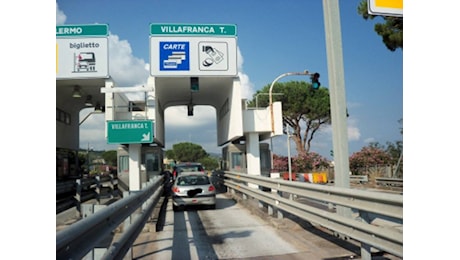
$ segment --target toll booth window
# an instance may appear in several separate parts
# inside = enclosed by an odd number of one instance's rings
[[[233,153],[231,154],[232,158],[231,169],[240,170],[244,168],[242,164],[243,164],[243,153],[239,152],[240,153]]]
[[[153,171],[159,171],[159,158],[158,154],[151,153],[147,153],[145,156],[145,159],[146,169],[148,172]]]
[[[269,150],[261,149],[260,152],[260,161],[261,169],[270,169],[271,167],[271,159],[270,152]]]
[[[71,124],[71,116],[70,114],[63,111],[64,110],[56,109],[56,120],[58,121],[66,124],[69,125]]]
[[[118,173],[128,173],[129,171],[129,156],[123,155],[125,156],[119,156],[118,161]]]

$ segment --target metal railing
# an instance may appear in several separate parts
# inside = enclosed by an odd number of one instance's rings
[[[93,177],[83,178],[72,180],[57,182],[56,185],[56,193],[57,197],[62,197],[57,202],[56,208],[57,214],[76,206],[77,211],[81,213],[81,204],[91,199],[95,199],[100,202],[101,198],[109,196],[112,198],[120,195],[120,191],[118,189],[118,178],[113,174],[101,175],[103,176],[98,175]],[[65,195],[65,197],[61,196]]]
[[[365,183],[369,182],[368,176],[366,175],[350,175],[349,178],[350,178],[350,182],[355,183]]]
[[[362,256],[370,255],[371,247],[402,257],[403,253],[403,235],[402,231],[403,211],[403,195],[344,188],[317,184],[296,182],[234,172],[225,171],[225,184],[231,194],[242,193],[244,198],[248,196],[266,204],[269,214],[277,213],[279,218],[283,216],[284,211],[307,221],[320,225],[345,237],[361,242],[361,252]],[[377,226],[371,222],[370,214],[383,218],[396,221],[401,228],[399,229],[389,225]],[[337,205],[351,208],[357,215],[350,217],[343,216],[334,211]],[[259,189],[250,187],[255,185],[272,189],[278,192],[265,192]],[[293,197],[308,199],[311,203],[306,204],[293,200]],[[321,203],[322,207],[314,206]],[[280,194],[289,196],[287,198]]]
[[[395,187],[403,187],[403,179],[397,178],[392,178],[376,177],[376,179],[375,180],[377,185]]]
[[[126,254],[141,231],[153,209],[158,202],[164,191],[164,176],[159,176],[151,180],[141,191],[132,192],[126,197],[111,204],[106,207],[99,210],[89,217],[81,220],[73,224],[67,228],[57,233],[56,238],[56,259],[81,259],[91,251],[99,243],[109,235],[125,220],[142,207],[140,215],[134,218],[133,224],[124,227],[122,236],[116,243],[112,243],[101,259],[122,259]]]

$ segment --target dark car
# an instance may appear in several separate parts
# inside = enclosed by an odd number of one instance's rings
[[[176,211],[180,208],[184,208],[187,206],[205,206],[212,209],[216,209],[216,190],[214,186],[207,175],[201,172],[195,172],[182,172],[175,180],[171,189],[172,192],[173,210]]]
[[[184,163],[181,163],[177,164],[173,167],[173,171],[172,176],[173,174],[173,180],[175,180],[178,175],[183,172],[199,172],[204,173],[204,168],[201,163],[193,162],[188,162]]]

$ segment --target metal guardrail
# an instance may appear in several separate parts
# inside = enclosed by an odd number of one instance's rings
[[[57,200],[56,211],[57,214],[70,208],[75,207],[81,214],[81,204],[92,199],[96,199],[99,203],[101,198],[108,196],[112,198],[117,196],[121,193],[118,189],[118,179],[113,174],[98,176],[65,181],[60,181],[56,183],[56,195],[59,199]]]
[[[403,179],[396,178],[392,178],[376,177],[376,184],[378,185],[385,186],[398,187],[402,187],[403,185]]]
[[[68,180],[70,181],[65,181],[57,182],[56,185],[56,195],[60,195],[72,192],[75,190],[75,180]]]
[[[281,218],[284,211],[310,222],[318,224],[333,231],[361,242],[361,251],[363,259],[371,255],[370,248],[373,247],[400,257],[403,255],[403,231],[387,226],[374,226],[366,217],[369,213],[399,220],[402,226],[403,214],[403,195],[367,191],[315,184],[295,182],[279,179],[273,179],[265,177],[225,171],[225,184],[232,193],[240,192],[247,196],[252,197],[267,204],[270,212],[277,212]],[[290,199],[294,196],[303,197],[330,206],[325,209],[302,203],[280,196],[279,192],[288,193]],[[346,217],[334,211],[326,209],[334,208],[339,205],[355,210],[359,213],[359,217]],[[256,185],[277,190],[278,193],[266,192],[250,187]]]
[[[140,217],[135,218],[134,223],[124,228],[124,232],[119,241],[112,243],[101,259],[122,259],[126,253],[130,248],[145,224],[154,207],[158,202],[164,190],[164,176],[155,177],[144,189],[133,193],[96,212],[92,215],[73,224],[67,228],[57,233],[56,238],[56,259],[81,259],[91,251],[94,247],[114,230],[128,217],[144,205]]]
[[[368,176],[366,175],[350,175],[349,178],[350,178],[350,182],[357,183],[365,183],[369,182]]]

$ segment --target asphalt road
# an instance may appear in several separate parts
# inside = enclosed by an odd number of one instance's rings
[[[274,217],[270,217],[251,200],[237,202],[225,193],[219,193],[217,197],[216,209],[188,208],[183,211],[173,212],[170,199],[166,198],[164,205],[158,204],[151,217],[133,245],[132,250],[125,259],[248,259],[279,259],[284,260],[325,259],[329,260],[352,259],[359,259],[360,249],[359,244],[354,241],[346,241],[336,237],[330,231],[312,226],[307,222],[290,218],[278,219]],[[72,209],[57,215],[56,220],[57,232],[76,221],[76,210]],[[396,257],[386,255],[376,256],[372,259],[401,259]],[[122,234],[117,231],[113,238],[114,242]],[[163,214],[158,214],[163,206]]]
[[[133,259],[293,259],[338,259],[356,257],[359,247],[353,246],[343,247],[334,243],[326,234],[320,235],[316,232],[310,232],[296,223],[286,219],[279,220],[277,224],[252,211],[223,194],[218,194],[216,209],[212,210],[197,208],[189,208],[183,211],[173,212],[170,200],[166,206],[166,213],[160,227],[152,225],[146,232],[142,232],[134,244],[131,252]]]

